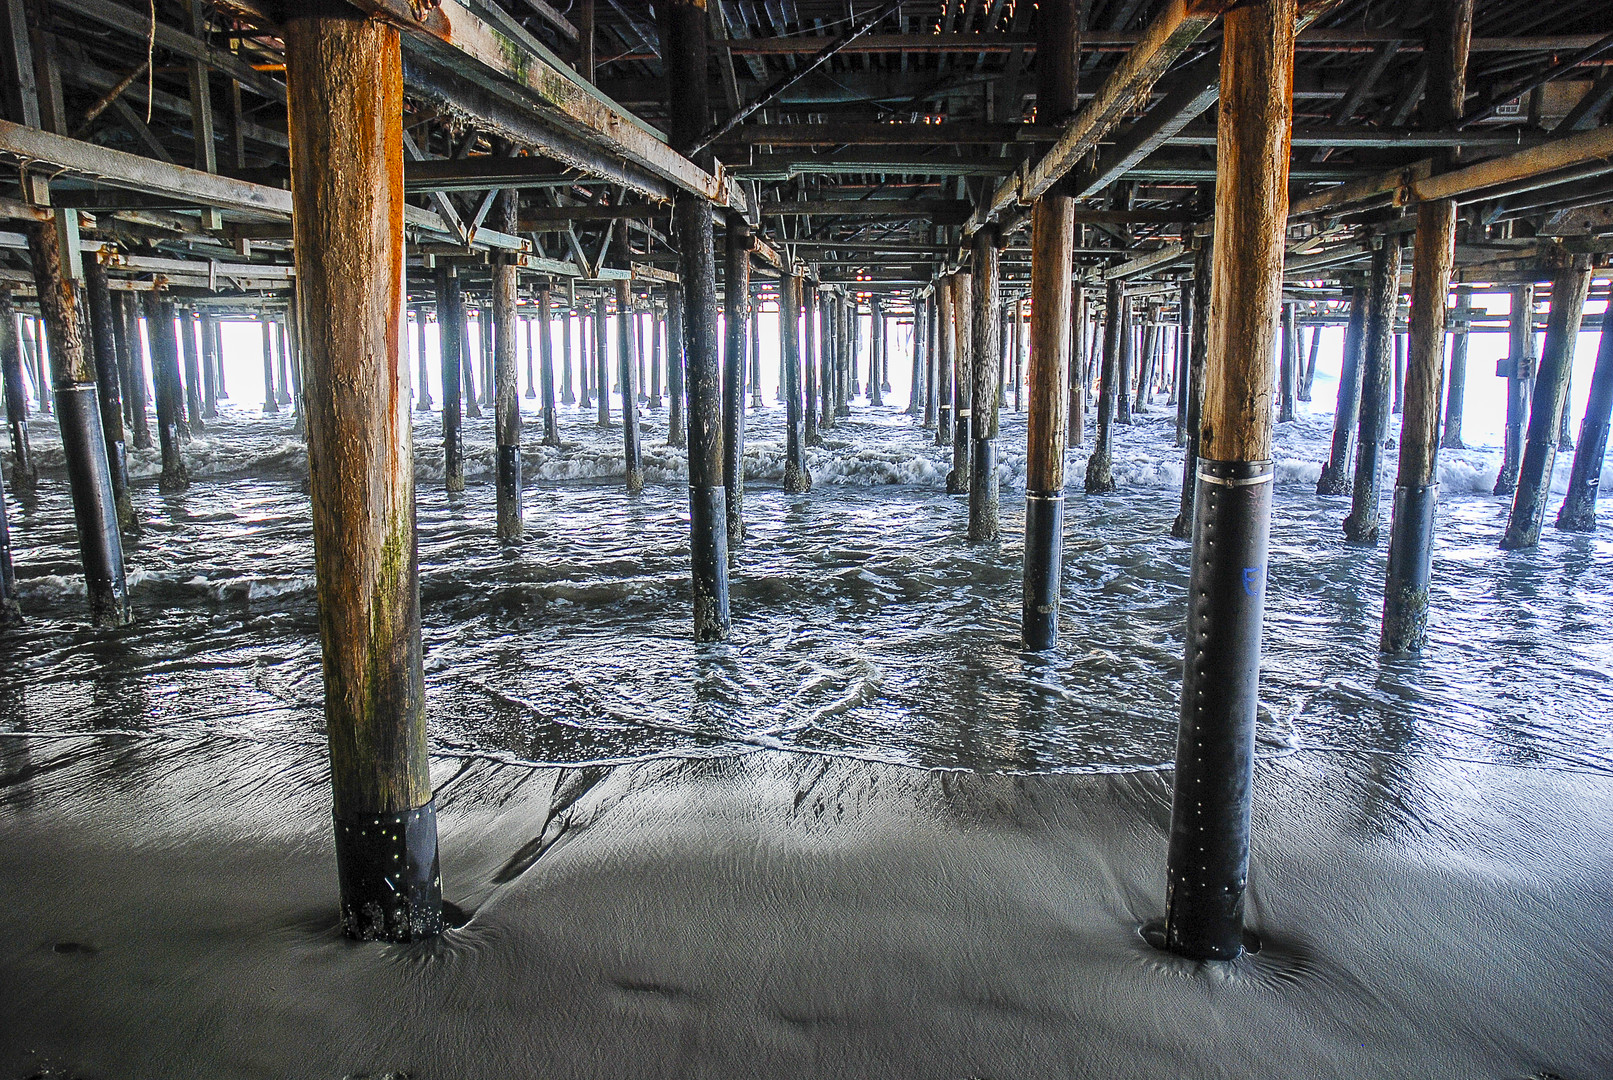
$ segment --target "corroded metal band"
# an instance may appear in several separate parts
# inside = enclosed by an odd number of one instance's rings
[[[346,935],[363,940],[411,941],[435,935],[443,930],[443,921],[434,800],[422,806],[397,813],[334,815],[337,865],[340,884],[342,925]]]

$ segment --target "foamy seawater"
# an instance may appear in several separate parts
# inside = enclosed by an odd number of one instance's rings
[[[1060,648],[1035,657],[1018,649],[1025,421],[1008,409],[1002,427],[1003,534],[999,544],[965,543],[966,500],[943,493],[951,456],[896,407],[856,409],[810,457],[816,485],[806,497],[782,493],[782,409],[773,401],[750,420],[746,541],[732,568],[733,639],[697,648],[690,639],[685,454],[665,445],[666,410],[645,413],[646,492],[633,498],[621,491],[621,428],[596,429],[592,414],[562,407],[563,448],[538,448],[535,417],[527,416],[525,538],[509,548],[494,539],[491,420],[467,421],[466,493],[443,494],[439,414],[416,414],[419,541],[428,710],[434,749],[541,762],[603,761],[785,747],[941,768],[1072,771],[1161,767],[1174,756],[1189,544],[1169,537],[1182,471],[1171,411],[1159,404],[1116,437],[1117,495],[1090,498],[1078,492],[1088,447],[1070,449]],[[1280,427],[1262,687],[1261,753],[1280,754],[1301,746],[1376,750],[1396,755],[1613,772],[1613,533],[1547,534],[1536,552],[1498,551],[1508,503],[1488,494],[1501,456],[1495,447],[1442,453],[1430,644],[1421,658],[1385,660],[1376,651],[1386,553],[1344,545],[1339,526],[1348,502],[1313,495],[1332,420],[1323,413]],[[9,505],[26,625],[0,635],[0,728],[44,733],[101,731],[309,742],[322,738],[321,687],[304,452],[289,421],[236,406],[186,447],[194,484],[184,495],[158,494],[154,451],[133,461],[145,534],[127,548],[136,624],[115,634],[88,630],[59,448],[44,417],[33,421],[46,481],[36,506]],[[1567,481],[1568,456],[1559,457],[1555,491]],[[1318,380],[1318,408],[1333,392]]]

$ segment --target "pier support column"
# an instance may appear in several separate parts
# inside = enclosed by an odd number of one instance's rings
[[[1361,397],[1353,483],[1351,487],[1352,507],[1342,526],[1348,542],[1375,545],[1378,540],[1383,452],[1389,429],[1393,375],[1394,323],[1398,300],[1402,253],[1397,236],[1381,237],[1371,260],[1363,354]]]
[[[162,466],[158,489],[168,494],[188,489],[188,472],[181,453],[181,426],[183,410],[183,392],[179,377],[178,344],[175,333],[174,304],[156,291],[143,294],[148,334],[150,341],[158,435]]]
[[[526,346],[526,388],[523,396],[529,400],[538,400],[539,396],[535,371],[536,363],[536,354],[535,333],[532,319],[524,318],[519,321],[523,324]]]
[[[593,318],[594,369],[593,369],[597,427],[610,427],[610,412],[609,408],[611,379],[609,368],[609,332],[607,300],[603,290],[595,297]]]
[[[1291,127],[1295,0],[1254,0],[1227,13],[1224,20],[1218,135],[1213,290],[1201,432],[1185,665],[1167,873],[1167,909],[1160,944],[1172,951],[1199,960],[1236,958],[1242,951],[1258,677],[1272,483],[1272,372],[1280,313]]]
[[[1043,651],[1056,645],[1062,562],[1062,535],[1069,357],[1071,346],[1071,284],[1074,230],[1072,198],[1050,193],[1033,205],[1031,221],[1031,343],[1028,383],[1025,537],[1023,578],[1022,639],[1026,651]],[[1060,2],[1054,8],[1074,6]]]
[[[1472,310],[1472,287],[1464,285],[1456,289],[1456,313],[1459,321],[1451,336],[1451,348],[1442,434],[1440,447],[1450,449],[1465,449],[1462,436],[1469,343],[1468,321]]]
[[[1350,312],[1345,334],[1330,454],[1321,471],[1316,490],[1318,495],[1349,495],[1353,488],[1351,464],[1360,409],[1363,377],[1362,368],[1366,320],[1367,290],[1359,286],[1351,289]]]
[[[464,339],[460,329],[463,325],[464,315],[457,268],[450,263],[439,266],[437,285],[437,313],[442,384],[444,397],[442,405],[442,425],[444,452],[444,488],[450,494],[464,492],[462,417],[463,381],[461,371],[464,360],[462,349]]]
[[[1493,490],[1495,495],[1510,495],[1515,492],[1522,455],[1522,447],[1528,414],[1536,363],[1533,323],[1534,313],[1534,288],[1532,284],[1512,287],[1510,298],[1509,333],[1509,355],[1503,359],[1501,372],[1507,380],[1503,458]]]
[[[948,494],[968,493],[970,479],[969,458],[972,440],[973,416],[973,309],[974,283],[971,273],[961,271],[951,277],[954,352],[952,464],[946,483]]]
[[[579,385],[577,405],[581,411],[593,408],[591,393],[593,377],[593,352],[591,343],[592,323],[591,312],[585,300],[580,305],[573,294],[572,305],[577,325],[579,352],[577,365]]]
[[[883,396],[889,389],[884,366],[886,361],[885,348],[885,324],[881,299],[875,296],[870,299],[871,321],[871,366],[868,387],[868,394],[871,406],[882,407],[884,403]]]
[[[518,336],[520,321],[518,314],[518,271],[511,253],[497,252],[492,254],[490,311],[484,311],[484,320],[490,313],[494,335],[493,368],[496,463],[496,526],[498,539],[506,541],[518,539],[522,532],[521,420],[519,403]],[[517,192],[506,189],[496,197],[492,214],[496,227],[513,235],[517,227]]]
[[[1112,423],[1130,426],[1133,422],[1132,411],[1132,388],[1138,330],[1130,298],[1124,298],[1121,309],[1123,320],[1119,328],[1117,362],[1114,390]]]
[[[1567,405],[1569,383],[1577,339],[1591,279],[1589,256],[1571,255],[1553,278],[1551,307],[1530,409],[1527,434],[1516,490],[1507,528],[1500,545],[1505,550],[1528,548],[1538,545],[1559,439],[1561,416]]]
[[[811,395],[803,397],[801,376],[803,368],[800,329],[801,318],[800,301],[803,283],[796,275],[786,272],[780,276],[780,317],[782,369],[786,407],[787,434],[783,486],[786,493],[801,494],[810,490],[812,482],[805,455],[809,417],[813,411]],[[807,295],[812,296],[814,291],[808,284]],[[810,363],[805,368],[810,372]]]
[[[178,309],[178,331],[184,367],[186,416],[191,432],[205,431],[205,420],[202,414],[201,381],[201,360],[197,337],[197,323],[192,310],[188,307]]]
[[[293,15],[285,24],[298,310],[311,315],[302,326],[313,526],[342,924],[351,938],[407,941],[435,935],[443,928],[434,807],[427,759],[408,378],[405,332],[401,54],[397,29],[357,15]]]
[[[1174,446],[1186,447],[1188,426],[1187,413],[1189,393],[1188,386],[1190,367],[1194,289],[1193,279],[1189,277],[1179,282],[1178,303],[1179,310],[1177,331],[1174,342],[1175,362],[1172,374],[1172,403],[1176,409],[1176,423]]]
[[[621,385],[625,489],[630,496],[641,493],[644,485],[638,416],[637,371],[632,290],[630,280],[620,279],[615,284],[617,309],[618,351],[618,379]],[[624,238],[622,253],[626,254],[626,229],[619,234]]]
[[[538,285],[536,323],[539,357],[539,374],[541,390],[542,444],[558,448],[561,444],[558,427],[553,356],[551,285],[547,278]],[[562,320],[562,328],[569,342],[569,320]]]
[[[1380,648],[1391,655],[1419,652],[1426,636],[1435,508],[1438,492],[1437,465],[1446,359],[1447,300],[1453,267],[1457,206],[1452,199],[1419,202],[1413,262],[1413,287],[1397,478],[1392,515]],[[1472,0],[1439,0],[1427,25],[1425,55],[1430,75],[1422,112],[1426,124],[1438,131],[1454,125],[1464,110],[1466,68],[1472,25]]]
[[[216,419],[219,384],[219,354],[215,319],[208,310],[199,308],[197,313],[201,352],[202,390],[202,414],[205,419]]]
[[[30,222],[27,236],[41,312],[48,337],[52,387],[93,626],[112,627],[128,624],[130,617],[120,529],[98,393],[96,368],[82,337],[77,285],[63,274],[59,232],[54,221]]]
[[[669,404],[668,433],[667,444],[674,447],[686,447],[686,414],[687,404],[683,289],[678,284],[667,287],[667,373]]]
[[[925,301],[915,294],[912,299],[913,311],[913,337],[910,390],[909,402],[905,410],[905,415],[924,417],[924,402],[927,396],[926,382],[927,364],[925,353],[925,332],[926,326]]]
[[[129,368],[129,395],[126,401],[127,415],[132,432],[133,445],[137,449],[151,449],[152,443],[147,407],[148,391],[147,364],[140,331],[140,306],[133,293],[123,293],[118,296]]]
[[[1278,414],[1278,423],[1295,422],[1296,416],[1297,366],[1299,361],[1297,330],[1295,323],[1295,303],[1285,302],[1282,306],[1282,328],[1281,357],[1278,376],[1280,392]]]
[[[743,468],[746,428],[745,378],[747,363],[746,349],[750,318],[750,251],[753,245],[750,229],[741,215],[729,212],[726,217],[724,287],[724,315],[725,349],[722,392],[724,427],[724,478],[730,555],[744,540],[743,500],[744,486]]]
[[[727,516],[723,474],[722,406],[715,252],[710,200],[680,191],[673,207],[685,301],[683,334],[689,404],[688,439],[691,521],[691,550],[696,641],[726,640],[730,625],[727,561]],[[666,0],[658,6],[667,81],[667,100],[672,106],[671,142],[675,149],[686,150],[696,145],[711,118],[707,95],[707,17],[704,0]],[[695,155],[694,162],[705,169],[714,166],[709,150]]]
[[[1080,446],[1085,445],[1085,423],[1087,408],[1087,387],[1091,353],[1097,346],[1095,333],[1089,336],[1090,320],[1088,314],[1089,303],[1086,289],[1077,286],[1073,291],[1068,370],[1067,376],[1068,394],[1066,409],[1067,440],[1069,445]]]
[[[1556,528],[1567,531],[1592,532],[1596,529],[1596,502],[1613,412],[1613,321],[1604,316],[1586,411],[1582,421],[1567,494],[1556,519]]]
[[[653,293],[648,303],[651,332],[650,383],[647,407],[658,410],[663,406],[664,336],[664,320],[661,305],[653,299]]]
[[[954,439],[954,396],[956,338],[954,330],[954,291],[952,287],[952,275],[939,278],[935,287],[936,309],[936,327],[935,340],[938,368],[935,390],[937,401],[937,417],[935,441],[937,446],[952,446]]]
[[[115,508],[120,531],[126,535],[133,535],[140,531],[129,490],[127,460],[119,377],[115,326],[117,318],[104,265],[98,256],[90,255],[84,262],[86,290],[90,315],[91,342],[96,373],[101,420]]]
[[[37,491],[38,479],[37,467],[32,454],[28,423],[28,405],[18,322],[10,287],[0,288],[0,377],[3,377],[7,422],[13,456],[12,491],[19,499],[31,500]]]
[[[476,377],[476,370],[480,357],[473,358],[471,347],[472,335],[469,309],[464,302],[464,294],[462,285],[457,319],[453,328],[460,341],[461,406],[464,418],[478,419],[482,416]],[[489,341],[481,335],[482,327],[488,323],[486,310],[478,311],[477,333],[478,351],[485,355]]]
[[[968,539],[976,542],[994,540],[999,536],[999,484],[996,455],[1000,399],[1001,352],[999,230],[990,224],[978,230],[973,237],[974,267],[971,330],[973,412],[971,430]]]
[[[434,404],[430,388],[427,355],[427,319],[425,308],[417,308],[415,323],[418,372],[418,380],[415,388],[416,410],[423,412],[430,412]]]
[[[1107,284],[1105,304],[1105,329],[1103,337],[1103,360],[1100,378],[1094,450],[1088,461],[1085,479],[1085,489],[1088,494],[1100,494],[1114,491],[1116,486],[1112,473],[1113,426],[1115,422],[1117,392],[1122,382],[1121,360],[1125,339],[1129,337],[1129,320],[1122,282],[1114,279]]]
[[[822,447],[823,441],[819,429],[817,404],[819,397],[818,379],[820,368],[819,358],[824,345],[820,331],[820,299],[818,290],[810,281],[798,279],[796,288],[798,296],[803,299],[801,323],[805,334],[797,336],[802,342],[800,371],[804,373],[804,420],[805,444],[810,447]],[[781,386],[781,395],[788,398],[788,391]],[[803,385],[802,380],[798,378],[797,385]],[[781,319],[785,316],[781,305]]]
[[[559,321],[561,336],[561,356],[559,404],[572,405],[576,403],[572,372],[573,368],[573,304],[568,301]]]
[[[279,396],[275,383],[275,353],[273,337],[273,323],[267,311],[260,311],[259,318],[262,341],[262,355],[264,371],[264,400],[261,412],[266,415],[274,415],[279,413]],[[158,394],[160,398],[160,381],[156,369],[155,345],[153,343],[153,381],[158,387]],[[148,320],[148,334],[153,333],[149,320],[153,310],[149,304],[146,312]]]
[[[1171,536],[1181,539],[1192,538],[1198,487],[1197,475],[1208,344],[1208,319],[1212,294],[1213,264],[1213,237],[1204,237],[1197,240],[1191,289],[1183,292],[1183,316],[1189,320],[1185,362],[1187,369],[1185,389],[1187,400],[1186,415],[1187,431],[1179,512],[1172,525]]]

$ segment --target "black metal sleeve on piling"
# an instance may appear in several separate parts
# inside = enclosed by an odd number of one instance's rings
[[[1165,948],[1185,955],[1209,959],[1234,959],[1244,949],[1243,908],[1247,877],[1255,722],[1258,703],[1258,662],[1264,600],[1273,463],[1200,461],[1198,465],[1194,557],[1191,569],[1187,629],[1188,636],[1167,871],[1167,912],[1163,935]]]

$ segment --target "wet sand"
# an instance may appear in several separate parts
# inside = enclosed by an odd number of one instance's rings
[[[1249,918],[1265,947],[1234,965],[1195,965],[1154,954],[1136,930],[1161,910],[1170,773],[1023,775],[939,771],[781,751],[568,769],[435,757],[446,894],[469,918],[434,944],[355,945],[337,935],[325,765],[316,741],[10,735],[0,739],[0,987],[0,1077],[444,1077],[1385,1077],[1594,1078],[1613,1072],[1613,779],[1601,774],[1310,749],[1258,764]]]

